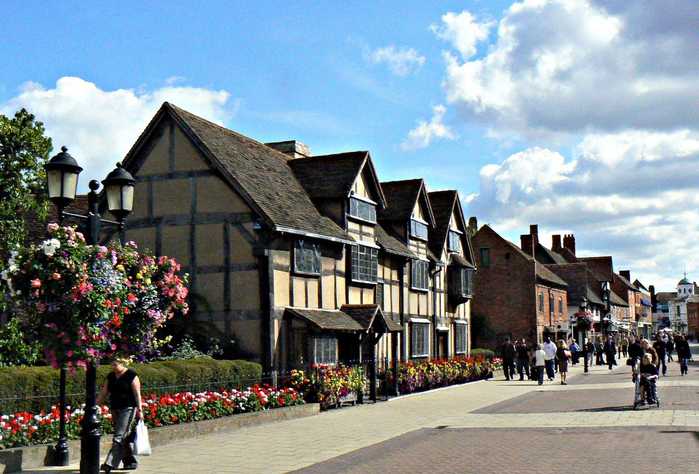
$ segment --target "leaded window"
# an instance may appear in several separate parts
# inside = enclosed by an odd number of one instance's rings
[[[450,279],[449,294],[460,299],[470,297],[473,293],[473,270],[469,268],[451,266],[449,271]]]
[[[351,249],[351,270],[352,280],[355,281],[373,283],[377,282],[378,266],[378,253],[377,249],[371,247],[359,245],[354,245]]]
[[[461,235],[457,232],[450,230],[448,236],[448,250],[451,252],[461,252]]]
[[[411,337],[411,357],[425,357],[429,355],[428,351],[429,331],[429,324],[427,323],[412,322]]]
[[[337,363],[337,340],[335,337],[321,336],[314,338],[314,363],[324,365],[332,365]]]
[[[349,214],[350,216],[374,223],[376,222],[376,206],[370,202],[354,197],[350,198]]]
[[[428,290],[428,281],[429,277],[428,268],[428,262],[426,261],[413,259],[411,263],[411,288],[421,290]]]
[[[410,224],[410,236],[419,239],[424,240],[428,240],[428,229],[427,224],[424,223],[415,219],[411,219]]]
[[[465,354],[467,351],[467,324],[454,324],[455,334],[455,350],[456,354]]]
[[[320,274],[321,262],[319,244],[297,239],[294,249],[294,271],[299,273],[314,274]]]
[[[482,267],[489,267],[491,263],[490,256],[489,248],[481,248],[479,249],[480,263]]]

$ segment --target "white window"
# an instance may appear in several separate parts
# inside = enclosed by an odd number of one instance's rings
[[[448,236],[448,250],[451,252],[461,252],[461,235],[457,232],[450,230]]]
[[[411,332],[411,357],[426,357],[429,355],[428,351],[429,331],[429,323],[413,322]]]
[[[337,363],[337,339],[334,337],[322,336],[314,338],[314,363],[322,365],[333,365]]]
[[[411,288],[421,290],[427,290],[429,286],[428,285],[429,276],[428,269],[428,262],[420,260],[413,259],[411,262]]]
[[[319,245],[316,243],[310,243],[303,240],[299,240],[295,242],[294,253],[294,271],[299,273],[316,274],[320,274],[320,254]]]
[[[360,199],[356,197],[351,197],[349,205],[349,215],[356,218],[366,221],[374,223],[376,222],[376,207],[373,203]]]
[[[467,324],[454,324],[455,336],[455,350],[456,354],[465,354],[467,351]]]
[[[371,283],[376,283],[378,275],[378,252],[375,248],[359,245],[354,245],[351,249],[351,272],[352,280],[355,281]]]
[[[428,228],[426,223],[419,221],[415,219],[411,219],[410,224],[410,236],[422,240],[428,240]]]

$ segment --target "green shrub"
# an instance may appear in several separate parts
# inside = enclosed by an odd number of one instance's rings
[[[169,393],[184,391],[195,391],[242,388],[262,382],[262,369],[260,364],[242,360],[217,360],[206,357],[181,361],[172,360],[141,364],[135,364],[131,367],[138,373],[142,386],[142,395]],[[49,367],[1,367],[0,372],[0,414],[22,411],[36,412],[48,409],[58,401],[60,371]],[[76,406],[84,402],[84,371],[80,370],[68,374],[66,388],[68,405]],[[111,369],[109,365],[99,366],[97,371],[98,391]]]
[[[471,350],[471,356],[473,357],[477,357],[482,356],[489,360],[496,356],[493,350],[480,348],[475,348]]]

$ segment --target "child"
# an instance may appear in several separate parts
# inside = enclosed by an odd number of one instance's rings
[[[645,398],[647,403],[652,404],[656,403],[656,381],[658,377],[658,368],[653,363],[652,354],[645,354],[642,359],[640,370],[641,378],[640,385],[644,388]]]
[[[538,385],[542,385],[544,376],[545,364],[545,357],[546,355],[541,344],[538,344],[535,353],[535,363],[538,379]]]

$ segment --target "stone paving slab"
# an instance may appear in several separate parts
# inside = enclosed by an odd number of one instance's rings
[[[514,474],[539,472],[556,473],[562,472],[588,474],[611,473],[679,472],[693,474],[699,472],[699,432],[664,428],[583,429],[531,429],[509,430],[487,429],[422,429],[299,471],[304,474],[393,472],[410,473],[435,472],[436,467],[440,473]]]

